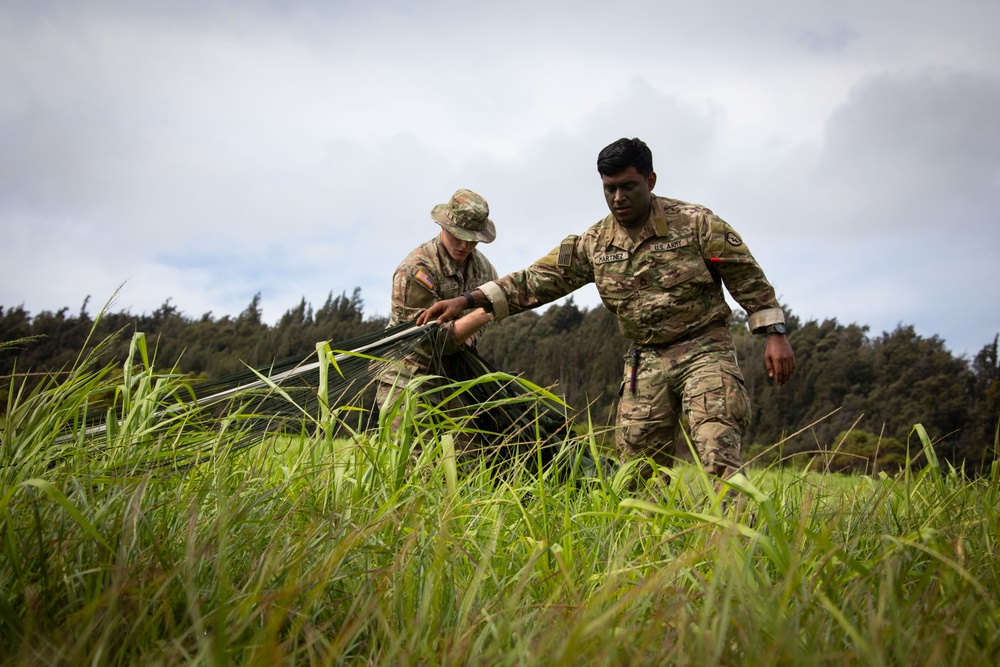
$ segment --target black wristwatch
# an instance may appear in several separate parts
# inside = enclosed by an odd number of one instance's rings
[[[765,326],[761,332],[767,335],[774,334],[779,334],[786,335],[786,326],[782,323]]]

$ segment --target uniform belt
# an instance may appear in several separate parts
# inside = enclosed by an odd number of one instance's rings
[[[726,320],[712,322],[700,328],[690,331],[685,332],[682,336],[664,343],[642,343],[634,342],[633,345],[640,349],[660,349],[670,347],[693,340],[702,336],[713,330],[727,327]]]

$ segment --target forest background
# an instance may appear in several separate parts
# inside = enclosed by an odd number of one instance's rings
[[[754,412],[744,440],[744,461],[766,463],[810,460],[809,453],[822,453],[828,470],[869,473],[896,469],[905,461],[909,435],[914,424],[922,424],[934,442],[940,459],[971,473],[987,470],[997,451],[1000,416],[1000,368],[997,335],[971,359],[953,356],[938,336],[920,337],[911,326],[900,324],[894,331],[872,336],[867,326],[827,320],[802,322],[785,306],[790,337],[797,359],[797,373],[786,387],[776,388],[768,380],[763,362],[764,338],[749,333],[743,312],[735,313],[730,324]],[[24,345],[0,347],[0,377],[19,375],[18,381],[0,384],[0,411],[7,402],[7,392],[39,381],[45,374],[70,369],[87,342],[123,333],[101,361],[109,364],[125,360],[132,332],[143,332],[155,350],[156,363],[161,372],[176,371],[198,379],[214,379],[277,360],[310,354],[318,341],[342,341],[385,328],[385,318],[365,318],[359,287],[350,294],[330,295],[317,310],[303,299],[272,326],[262,321],[259,293],[238,316],[189,318],[169,300],[149,315],[107,310],[95,322],[85,301],[78,313],[43,311],[33,315],[22,307],[0,308],[0,343],[29,338]],[[540,312],[524,312],[486,330],[478,352],[498,369],[519,374],[562,395],[577,414],[599,426],[613,423],[627,345],[612,314],[603,307],[579,308],[571,299]]]

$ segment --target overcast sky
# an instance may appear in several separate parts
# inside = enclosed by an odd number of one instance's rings
[[[621,137],[641,137],[653,149],[658,194],[708,206],[740,231],[786,305],[802,319],[869,325],[874,336],[911,323],[921,336],[939,335],[953,353],[972,357],[1000,331],[1000,6],[996,0],[687,1],[549,2],[343,1],[131,2],[0,0],[0,306],[77,312],[89,295],[92,316],[123,282],[114,311],[151,312],[168,300],[189,317],[236,315],[260,292],[265,322],[272,323],[303,298],[314,305],[360,286],[367,316],[388,315],[391,271],[411,249],[438,232],[428,212],[462,186],[486,197],[499,233],[495,243],[481,246],[501,274],[525,267],[571,233],[579,233],[607,214],[594,161],[600,148]],[[578,305],[598,305],[591,285],[575,294]]]

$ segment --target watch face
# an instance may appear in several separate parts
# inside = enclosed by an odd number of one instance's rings
[[[776,324],[769,327],[769,332],[771,333],[786,334],[786,328],[784,324]]]

